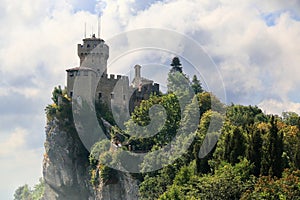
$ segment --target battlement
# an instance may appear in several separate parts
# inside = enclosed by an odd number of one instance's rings
[[[87,38],[83,39],[83,44],[78,44],[77,47],[77,52],[80,59],[80,66],[93,68],[97,71],[107,73],[107,61],[109,57],[109,49],[108,45],[106,45],[104,40],[100,38],[96,38],[94,34],[91,38]]]
[[[95,42],[89,42],[91,43],[83,44],[84,45],[80,44],[77,45],[78,51],[78,56],[85,56],[89,54],[94,55],[101,55],[108,56],[109,48],[104,42],[99,42],[101,43]]]
[[[108,74],[102,74],[101,77],[101,79],[108,80],[115,80],[113,81],[118,80],[129,80],[127,76],[122,75]]]
[[[129,108],[132,112],[134,107],[138,105],[143,100],[149,98],[151,94],[159,94],[159,84],[155,83],[151,80],[141,77],[141,65],[135,65],[135,77],[133,83],[129,86],[129,77],[127,76],[115,74],[107,74],[107,60],[109,56],[109,48],[103,39],[97,38],[93,35],[92,37],[83,39],[83,44],[78,44],[78,55],[80,59],[80,67],[78,67],[67,69],[67,91],[69,96],[73,98],[73,90],[76,78],[80,81],[79,85],[82,87],[86,95],[94,96],[95,100],[98,101],[104,102],[108,105],[109,109],[112,101],[114,105],[127,106],[126,101],[129,101]],[[95,95],[91,93],[95,91]]]

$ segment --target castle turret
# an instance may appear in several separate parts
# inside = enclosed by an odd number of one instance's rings
[[[104,40],[99,38],[96,38],[94,34],[91,38],[87,38],[83,39],[83,44],[78,44],[78,55],[80,59],[80,67],[86,67],[91,68],[97,71],[100,75],[105,74],[107,74],[107,61],[109,57],[109,49],[108,45],[106,45]]]
[[[135,67],[135,77],[137,78],[141,78],[141,66],[139,65],[135,65],[134,69]]]
[[[141,77],[141,66],[139,65],[135,65],[135,76],[131,84],[132,87],[135,88],[139,88],[144,85],[149,84],[153,84],[153,81],[145,78],[143,77]]]
[[[135,65],[135,76],[130,86],[129,85],[129,78],[125,76],[111,74],[110,77],[107,73],[107,62],[109,55],[109,47],[105,43],[103,39],[97,38],[93,35],[92,37],[83,39],[83,44],[78,44],[78,55],[80,59],[80,65],[81,66],[67,69],[67,95],[73,99],[87,100],[91,103],[95,102],[101,102],[106,104],[109,108],[113,107],[119,109],[129,109],[131,113],[136,105],[137,106],[143,100],[149,99],[151,94],[159,95],[159,85],[141,75],[141,65]]]

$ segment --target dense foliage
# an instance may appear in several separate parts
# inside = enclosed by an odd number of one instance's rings
[[[298,199],[300,190],[299,177],[300,125],[300,119],[299,115],[293,112],[287,112],[283,113],[282,117],[264,114],[258,107],[254,106],[231,105],[226,107],[226,112],[224,112],[225,106],[221,104],[219,100],[211,94],[201,90],[195,89],[198,100],[200,113],[199,125],[197,130],[195,139],[188,152],[174,162],[173,164],[155,172],[145,174],[140,185],[140,195],[141,199],[162,199],[160,200],[173,199]],[[214,137],[220,136],[218,141],[210,153],[203,158],[199,158],[199,151],[205,137],[209,136]],[[221,131],[209,129],[210,125],[213,127],[218,127],[215,123],[222,121],[223,120]],[[218,117],[221,120],[211,120]],[[192,84],[198,81],[193,80]]]
[[[181,146],[190,144],[188,150],[182,153],[180,157],[174,159],[172,164],[166,165],[161,169],[156,171],[140,174],[140,199],[147,199],[228,199],[298,199],[300,188],[299,178],[300,156],[300,116],[293,112],[286,112],[279,116],[265,114],[256,106],[231,105],[225,106],[214,95],[203,90],[196,76],[189,84],[194,94],[193,100],[185,104],[185,108],[183,113],[179,102],[189,94],[184,85],[184,80],[188,80],[186,76],[177,71],[169,74],[168,83],[168,93],[160,96],[153,96],[148,100],[143,102],[134,111],[130,119],[126,124],[126,130],[117,132],[124,136],[123,144],[130,144],[131,149],[122,148],[123,150],[149,152],[157,150],[170,142],[183,129],[179,127],[191,126],[191,119],[198,112],[200,113],[195,132],[190,134],[193,138],[193,142],[189,143],[189,136],[180,138]],[[140,126],[146,126],[156,119],[161,119],[166,114],[166,120],[158,133],[154,135],[136,127],[136,123]],[[164,155],[159,154],[155,156],[146,156],[144,161],[139,166],[143,171],[148,171],[157,158],[164,159]],[[151,115],[151,108],[155,105],[160,105],[165,109],[165,113],[159,112],[155,117]],[[200,148],[204,144],[212,144],[204,158],[200,156],[199,152],[204,150]],[[100,155],[100,164],[105,155]],[[114,157],[109,157],[113,162],[117,162]],[[217,144],[213,143],[218,139]]]
[[[26,184],[22,186],[19,187],[15,192],[14,196],[14,200],[40,200],[42,198],[44,191],[44,183],[42,179],[43,178],[41,178],[38,184],[36,184],[33,188],[33,189],[31,188]]]
[[[280,116],[264,114],[257,106],[230,105],[224,106],[219,99],[209,92],[204,91],[199,80],[194,76],[191,82],[180,70],[175,70],[168,76],[168,93],[157,96],[151,96],[149,100],[144,100],[133,112],[130,120],[125,123],[125,131],[115,125],[113,118],[107,106],[99,104],[95,106],[100,124],[102,117],[113,125],[108,134],[109,140],[100,141],[93,146],[90,156],[91,182],[96,188],[102,180],[104,184],[113,184],[117,179],[118,171],[107,167],[104,163],[116,164],[123,160],[123,152],[133,152],[138,153],[153,152],[168,144],[177,136],[173,154],[180,153],[180,157],[164,153],[147,155],[141,163],[127,163],[122,167],[123,169],[136,167],[146,173],[134,174],[140,181],[139,193],[141,199],[159,199],[164,200],[171,199],[294,199],[300,199],[300,118],[298,114],[293,112],[285,112]],[[63,129],[74,128],[72,116],[70,99],[65,95],[65,91],[59,87],[54,89],[52,98],[54,103],[46,108],[48,120],[57,119]],[[25,199],[34,192],[25,185],[16,190],[15,199]],[[158,157],[163,164],[162,169],[150,172],[151,167]],[[112,143],[124,151],[110,152]],[[165,157],[171,159],[173,164],[164,161]],[[192,99],[188,98],[192,92]],[[158,132],[153,133],[153,128]],[[188,147],[186,151],[180,151]],[[202,148],[204,143],[206,148]],[[189,87],[187,90],[186,83]]]

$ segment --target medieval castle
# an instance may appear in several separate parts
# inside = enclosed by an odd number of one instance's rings
[[[104,40],[93,35],[92,37],[83,39],[83,44],[78,44],[78,55],[80,59],[80,66],[78,67],[67,69],[67,92],[69,97],[74,98],[85,96],[91,96],[93,101],[105,103],[110,109],[112,103],[116,105],[126,106],[131,113],[137,105],[139,105],[141,101],[149,98],[151,94],[159,94],[159,84],[155,83],[151,80],[141,77],[141,65],[134,65],[135,75],[131,83],[129,83],[129,78],[126,76],[110,74],[110,77],[107,73],[107,61],[109,57],[109,47]]]

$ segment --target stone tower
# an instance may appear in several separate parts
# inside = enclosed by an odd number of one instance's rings
[[[141,76],[141,65],[135,65],[135,76],[130,85],[128,76],[110,74],[109,76],[107,73],[107,61],[109,57],[109,48],[102,38],[96,38],[94,34],[92,37],[83,39],[83,44],[78,44],[78,55],[80,59],[80,66],[78,67],[67,69],[67,92],[69,97],[74,98],[86,99],[90,102],[101,102],[106,104],[110,109],[111,106],[129,109],[131,113],[134,108],[139,105],[141,101],[149,98],[151,94],[159,95],[159,85],[151,80],[145,78]]]
[[[83,44],[78,44],[78,55],[80,59],[80,67],[86,67],[91,68],[98,72],[100,74],[98,75],[107,74],[107,61],[109,57],[109,49],[108,45],[105,44],[104,40],[100,38],[96,38],[94,34],[91,38],[87,38],[83,39]]]
[[[71,97],[73,96],[74,84],[76,84],[78,90],[82,90],[85,94],[85,96],[89,96],[94,95],[94,92],[97,86],[98,78],[97,77],[103,76],[107,76],[107,62],[109,55],[109,49],[108,45],[106,45],[104,40],[100,38],[96,38],[93,34],[92,37],[83,39],[83,44],[78,44],[78,55],[80,59],[80,66],[75,68],[67,69],[67,91],[69,96]],[[75,82],[76,79],[76,83]]]

